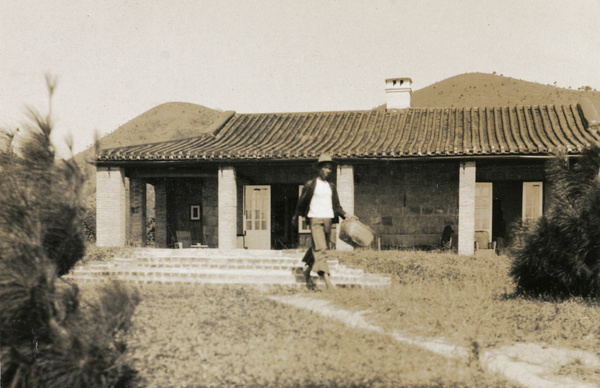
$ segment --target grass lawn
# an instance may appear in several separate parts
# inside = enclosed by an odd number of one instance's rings
[[[276,303],[258,290],[215,286],[155,286],[140,287],[142,300],[135,313],[128,341],[129,355],[142,380],[139,386],[158,387],[183,386],[258,386],[285,387],[316,386],[463,386],[467,387],[512,386],[501,377],[484,374],[476,361],[471,363],[448,359],[414,347],[394,342],[389,336],[350,328],[307,311]],[[353,252],[331,252],[344,264],[359,266],[371,272],[389,273],[393,275],[393,287],[382,289],[338,289],[333,292],[313,292],[294,290],[272,292],[278,294],[303,293],[310,297],[327,299],[346,309],[368,311],[366,318],[389,331],[395,330],[425,337],[444,337],[454,344],[477,350],[524,342],[545,346],[584,350],[597,354],[600,347],[600,306],[598,301],[576,298],[562,301],[530,299],[513,296],[514,286],[508,274],[510,259],[506,257],[466,257],[436,252],[357,251]],[[561,373],[600,385],[600,375],[575,363],[562,369]]]
[[[600,302],[596,300],[574,298],[565,300],[531,299],[514,296],[514,284],[509,276],[510,260],[507,256],[471,257],[458,256],[454,254],[429,252],[356,251],[339,255],[342,263],[362,266],[372,272],[384,272],[393,274],[393,286],[386,290],[351,289],[333,293],[324,297],[333,299],[335,303],[355,310],[369,310],[373,319],[390,329],[405,330],[416,335],[445,337],[462,346],[494,347],[523,342],[597,352],[600,347]]]
[[[325,386],[331,387],[376,386],[466,386],[470,387],[493,386],[511,386],[499,378],[486,375],[475,366],[442,357],[417,348],[393,342],[388,336],[348,328],[341,323],[323,318],[313,313],[276,303],[256,290],[224,287],[147,286],[141,289],[143,300],[136,311],[128,344],[134,368],[138,370],[142,379],[140,386],[156,387],[187,386],[225,386],[286,387]]]

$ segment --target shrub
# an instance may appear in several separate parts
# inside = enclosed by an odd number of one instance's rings
[[[44,117],[30,109],[31,123],[19,131],[1,130],[0,135],[0,267],[0,346],[1,382],[10,387],[125,387],[136,374],[123,360],[125,349],[123,337],[138,300],[135,294],[118,285],[109,284],[99,290],[97,299],[80,301],[79,287],[62,278],[85,253],[83,226],[84,211],[80,197],[83,176],[73,161],[56,160],[50,137],[52,128],[50,115]],[[51,99],[55,84],[54,80],[47,78]]]
[[[15,133],[4,131],[5,146],[4,151],[0,153],[0,169],[2,176],[0,183],[0,232],[3,237],[0,242],[0,251],[3,259],[24,256],[28,250],[35,248],[44,253],[46,257],[55,263],[60,275],[68,272],[85,251],[82,224],[84,214],[79,198],[83,177],[74,162],[54,159],[54,152],[49,140],[51,129],[50,120],[30,110],[30,117],[35,124]]]
[[[570,161],[561,156],[557,157],[553,164],[548,170],[548,180],[553,189],[549,208],[545,215],[532,225],[524,225],[519,232],[513,250],[513,260],[511,275],[515,280],[518,293],[533,296],[544,295],[556,297],[568,297],[573,296],[596,297],[600,296],[600,183],[598,176],[600,165],[600,149],[594,146],[586,150],[580,160],[576,162]]]
[[[95,207],[90,207],[86,209],[85,215],[83,220],[83,224],[85,237],[87,242],[94,243],[96,242],[96,211]]]
[[[155,217],[149,217],[146,222],[146,246],[150,247],[155,246]]]
[[[94,262],[104,262],[109,260],[115,257],[124,258],[130,258],[134,256],[135,248],[131,247],[98,247],[94,244],[88,244],[86,248],[86,253],[80,262],[85,263],[96,261]]]

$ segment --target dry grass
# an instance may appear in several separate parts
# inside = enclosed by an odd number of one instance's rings
[[[127,343],[131,365],[139,371],[140,386],[332,386],[511,386],[502,377],[485,375],[478,364],[450,360],[422,350],[394,342],[387,336],[346,327],[341,323],[267,299],[267,295],[251,289],[204,286],[145,286],[139,290],[143,299],[135,313]],[[562,348],[582,350],[598,354],[600,311],[597,301],[577,298],[562,301],[529,299],[513,296],[514,286],[508,274],[511,260],[507,257],[462,257],[451,253],[380,251],[357,251],[353,252],[332,252],[342,263],[360,266],[372,272],[384,272],[393,274],[393,287],[385,289],[338,289],[334,292],[308,293],[311,297],[328,299],[350,310],[368,310],[367,319],[389,331],[399,331],[425,337],[444,337],[453,343],[476,351],[524,342]],[[563,366],[559,373],[584,380],[597,382],[597,373],[575,362]],[[308,291],[281,291],[277,294]]]
[[[508,273],[511,261],[507,256],[477,257],[463,257],[449,253],[380,251],[359,251],[339,256],[342,263],[360,265],[373,272],[386,272],[394,275],[393,285],[390,289],[376,290],[345,290],[320,297],[332,298],[336,303],[357,310],[369,310],[376,321],[389,329],[402,330],[418,335],[447,337],[462,346],[469,346],[475,343],[480,347],[492,347],[519,342],[530,342],[545,345],[592,351],[596,352],[600,347],[600,335],[599,331],[600,313],[598,300],[574,298],[561,301],[532,299],[514,296],[514,284]]]
[[[476,365],[469,365],[392,341],[389,336],[348,328],[343,324],[311,313],[271,301],[257,291],[237,288],[204,286],[200,287],[152,286],[141,289],[144,300],[139,306],[133,321],[134,325],[128,342],[134,366],[144,380],[141,385],[151,387],[180,386],[207,386],[298,387],[312,386],[337,387],[420,386],[437,387],[513,386],[497,377],[485,375]]]

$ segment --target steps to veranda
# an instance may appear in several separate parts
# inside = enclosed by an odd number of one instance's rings
[[[131,257],[115,257],[103,262],[94,261],[76,266],[67,277],[83,282],[94,281],[119,280],[144,284],[178,284],[182,283],[275,286],[305,287],[305,280],[302,272],[303,266],[302,259],[304,252],[296,251],[250,250],[237,249],[233,250],[203,249],[163,249],[141,248],[134,251]],[[391,285],[391,277],[387,275],[365,273],[362,269],[339,264],[338,260],[329,260],[332,282],[338,286],[347,287],[386,287]],[[314,282],[319,286],[323,285],[316,273],[312,273]]]

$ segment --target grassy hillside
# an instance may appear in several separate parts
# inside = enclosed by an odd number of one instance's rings
[[[180,102],[170,102],[159,105],[136,117],[113,132],[103,137],[100,141],[101,148],[108,148],[158,142],[193,137],[201,133],[211,132],[213,124],[219,121],[221,117],[227,113],[215,110],[199,105]]]
[[[413,91],[411,100],[413,107],[474,107],[495,106],[560,105],[575,104],[584,96],[589,98],[595,106],[600,107],[600,92],[591,90],[587,91],[561,88],[498,75],[479,73],[468,73],[448,78],[419,90]]]
[[[193,137],[201,133],[211,132],[223,122],[231,113],[214,110],[200,105],[178,102],[170,102],[155,107],[131,120],[114,131],[101,138],[99,142],[99,148],[109,148],[135,145],[187,138]],[[84,190],[88,206],[95,206],[95,168],[91,163],[95,156],[96,151],[95,146],[91,147],[74,156],[75,161],[84,170],[88,177]]]

